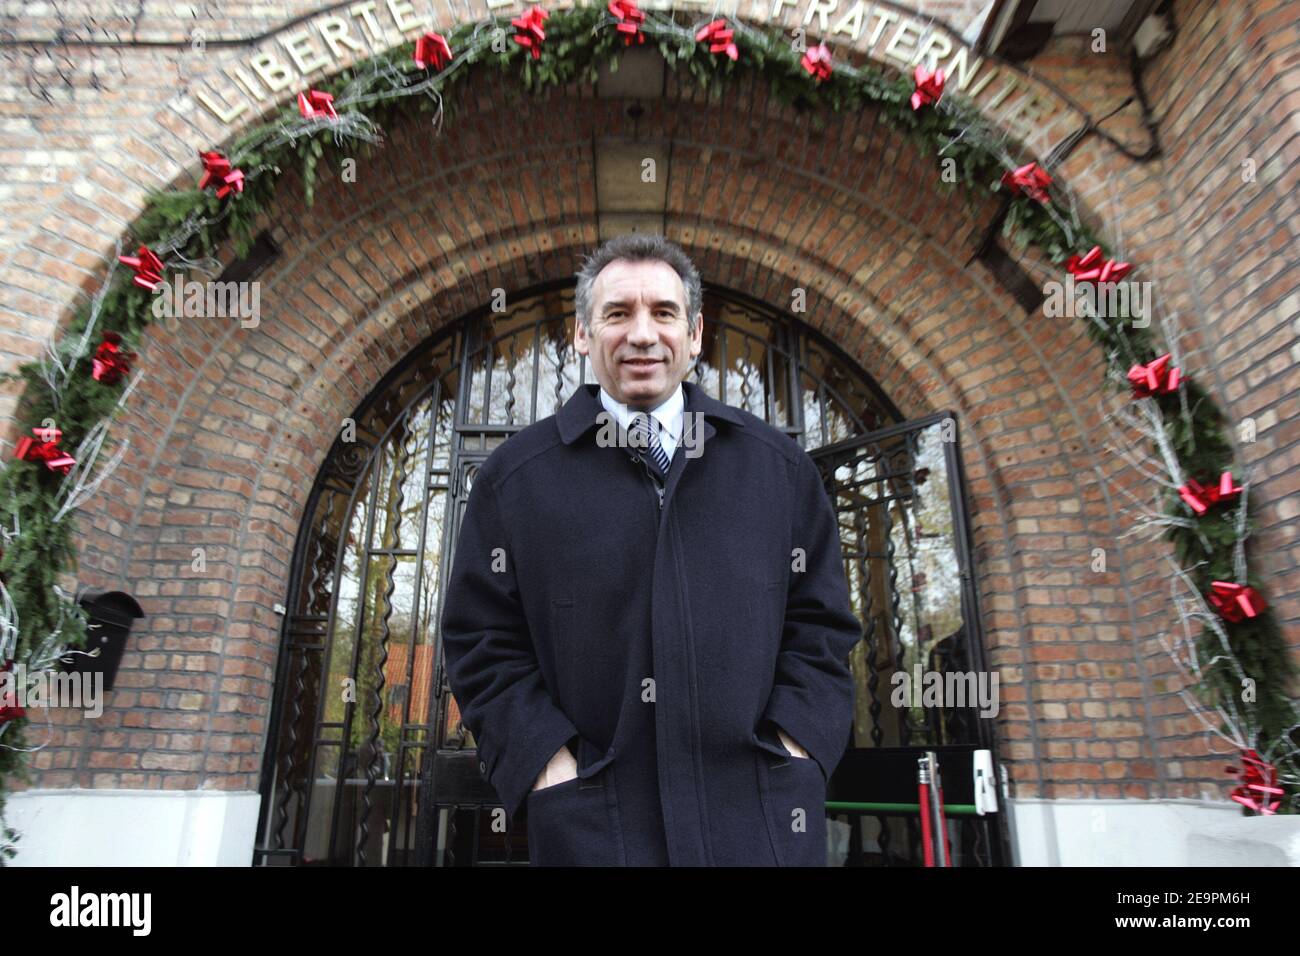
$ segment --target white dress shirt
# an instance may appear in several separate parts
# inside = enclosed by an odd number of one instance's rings
[[[683,419],[684,397],[683,389],[679,381],[677,388],[667,399],[648,412],[662,424],[658,435],[670,462],[680,439]],[[599,391],[599,397],[605,409],[615,416],[623,428],[627,429],[630,425],[634,410],[616,401],[601,387]]]

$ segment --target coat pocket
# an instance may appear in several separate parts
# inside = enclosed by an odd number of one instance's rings
[[[530,792],[526,800],[528,846],[531,866],[622,866],[626,864],[613,769],[609,764],[613,756],[613,749],[594,762],[590,762],[591,748],[584,737],[579,740],[579,775],[570,780]]]
[[[755,733],[752,739],[757,748],[754,753],[760,788],[760,795],[776,860],[778,866],[827,866],[826,781],[815,759],[793,756],[777,740],[771,741]]]

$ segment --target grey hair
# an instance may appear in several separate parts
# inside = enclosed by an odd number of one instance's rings
[[[658,234],[648,233],[628,233],[608,240],[586,259],[578,272],[575,299],[576,313],[586,332],[590,333],[593,306],[592,291],[596,277],[607,265],[616,260],[642,261],[653,260],[665,262],[677,272],[685,286],[688,330],[693,335],[702,304],[702,292],[700,275],[688,256],[678,245]]]

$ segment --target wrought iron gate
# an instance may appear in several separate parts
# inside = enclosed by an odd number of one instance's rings
[[[828,814],[842,822],[843,851],[836,860],[848,865],[920,865],[922,857],[917,790],[917,759],[927,751],[936,753],[943,779],[953,866],[1001,865],[1009,860],[1003,813],[980,815],[973,805],[974,753],[988,750],[997,773],[994,722],[998,690],[984,653],[957,423],[952,413],[940,413],[811,450],[839,518],[846,577],[864,638],[850,656],[859,691],[850,747],[829,783]]]
[[[474,744],[445,682],[436,627],[460,519],[477,467],[510,434],[556,411],[590,373],[572,347],[573,286],[568,282],[539,287],[503,314],[484,310],[462,320],[415,351],[383,379],[341,428],[311,491],[293,558],[262,777],[262,803],[254,861],[261,865],[526,865],[526,823],[507,833],[496,797],[481,776]],[[898,421],[898,412],[862,370],[819,333],[743,295],[712,288],[705,293],[704,346],[691,377],[711,394],[784,430],[809,449],[846,449],[845,442]]]

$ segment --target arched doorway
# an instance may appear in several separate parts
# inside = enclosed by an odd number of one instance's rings
[[[443,584],[465,501],[479,463],[513,432],[556,411],[591,372],[572,346],[573,285],[565,281],[535,288],[502,311],[479,310],[437,333],[386,375],[341,429],[313,487],[297,542],[285,612],[263,782],[255,862],[266,865],[447,865],[527,862],[526,833],[505,831],[494,794],[478,773],[473,743],[445,681],[437,638]],[[941,446],[927,437],[948,419],[907,424],[870,377],[832,343],[796,318],[728,289],[707,288],[704,300],[704,348],[689,376],[711,393],[785,430],[818,458],[841,516],[846,568],[867,638],[853,654],[861,692],[853,747],[907,746],[918,733],[933,744],[953,735],[955,714],[933,727],[886,708],[884,679],[923,654],[941,653],[917,597],[935,566],[955,624],[938,635],[952,645],[967,612],[953,566],[926,558],[925,538],[962,530],[950,513],[927,532],[919,517],[927,478],[946,508],[950,489]],[[880,819],[870,838],[858,812],[847,813],[859,860],[868,842],[889,862],[890,843],[906,845],[908,833]],[[900,600],[900,567],[911,599]]]

